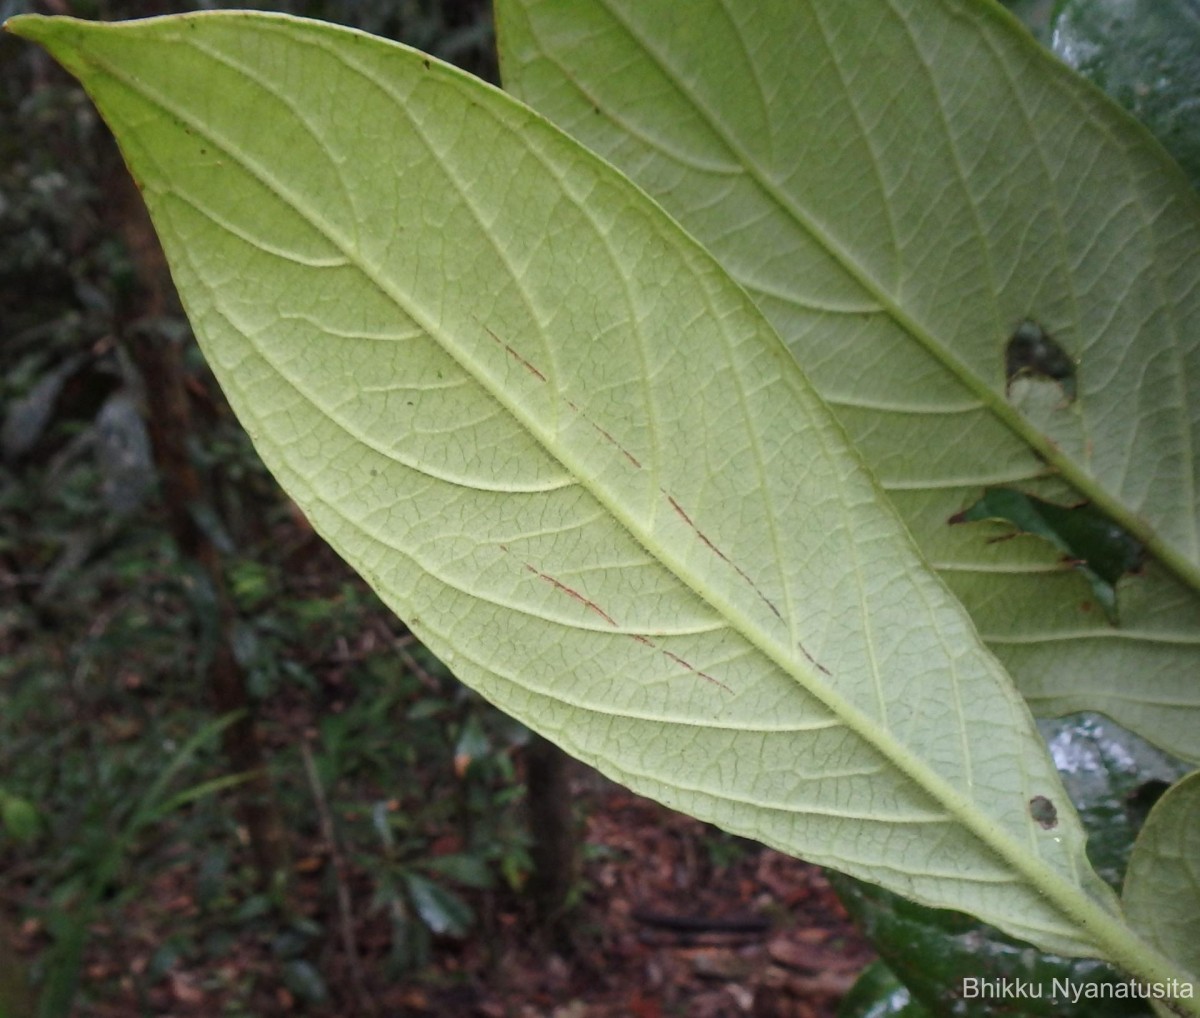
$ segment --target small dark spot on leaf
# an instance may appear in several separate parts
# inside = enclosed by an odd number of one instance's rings
[[[1058,383],[1069,402],[1076,398],[1076,367],[1073,360],[1058,342],[1036,322],[1026,319],[1017,328],[1008,341],[1005,351],[1006,389],[1010,389],[1014,381],[1022,377],[1041,377]]]
[[[430,69],[431,65],[430,60],[426,58],[422,60],[423,65],[425,69]]]
[[[1038,794],[1030,800],[1030,812],[1033,819],[1044,829],[1052,829],[1057,826],[1057,811],[1051,800]]]

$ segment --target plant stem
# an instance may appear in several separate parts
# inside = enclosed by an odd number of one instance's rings
[[[322,836],[333,865],[341,936],[352,987],[359,1014],[372,1015],[379,1014],[374,999],[367,991],[363,977],[354,928],[353,906],[349,888],[348,869],[338,841],[327,799],[307,741],[302,738],[299,745],[305,771],[313,796]]]

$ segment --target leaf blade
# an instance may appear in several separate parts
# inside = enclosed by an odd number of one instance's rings
[[[684,14],[665,4],[504,0],[496,6],[505,85],[634,177],[710,249],[759,304],[860,449],[932,562],[967,605],[983,634],[1039,711],[1100,708],[1174,752],[1197,759],[1200,703],[1191,679],[1200,655],[1200,608],[1195,537],[1200,349],[1197,345],[1200,227],[1195,197],[1149,138],[984,6],[954,2],[775,5],[734,11],[714,0]],[[1120,584],[1121,626],[1109,626],[1087,588],[1049,544],[988,544],[986,527],[949,528],[946,522],[995,485],[1011,485],[1069,506],[1089,498],[1146,538],[1155,526],[1175,535],[1173,551],[1152,540],[1184,581],[1156,562]],[[1005,341],[1031,315],[1044,322],[1078,362],[1079,399],[1068,401],[1060,388],[1005,377]],[[1143,341],[1125,356],[1126,336]]]
[[[940,904],[971,909],[1007,929],[1062,951],[1095,951],[1113,933],[1108,898],[1084,859],[1082,834],[1024,708],[954,600],[922,564],[907,535],[776,337],[710,258],[618,174],[514,102],[412,52],[362,36],[283,17],[210,14],[113,28],[21,18],[20,31],[49,45],[89,86],[142,185],[206,354],[265,459],[317,527],[458,674],[512,713],[638,789],[726,826]],[[1053,835],[1028,815],[1034,795],[1061,803]],[[380,123],[381,160],[351,159],[366,132]],[[695,470],[697,454],[722,469]]]
[[[1132,926],[1142,932],[1149,941],[1192,973],[1200,973],[1200,871],[1197,861],[1200,857],[1200,772],[1193,771],[1166,791],[1152,809],[1133,847],[1122,893],[1122,901]]]

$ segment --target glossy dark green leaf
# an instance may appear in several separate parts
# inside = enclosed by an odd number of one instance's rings
[[[936,1015],[978,1016],[1008,1013],[1032,1016],[1128,1016],[1152,1014],[1144,1001],[1088,999],[1086,986],[1126,984],[1126,976],[1095,960],[1070,959],[1040,952],[962,914],[919,906],[876,888],[830,874],[844,903],[872,940],[883,959],[914,998]],[[1089,830],[1089,856],[1098,873],[1115,886],[1120,884],[1134,839],[1156,796],[1188,768],[1097,714],[1039,722],[1069,792]],[[993,995],[1002,986],[1028,986],[1028,996],[1004,1000]]]
[[[877,961],[864,970],[842,1002],[838,1012],[838,1018],[929,1018],[928,1010],[912,999],[910,991],[883,962]]]
[[[408,873],[405,879],[411,901],[421,919],[434,934],[441,936],[461,937],[466,935],[474,921],[474,916],[469,906],[456,895],[420,875]]]
[[[913,997],[936,1016],[982,1018],[1000,1013],[999,1004],[1026,1018],[1150,1018],[1150,1008],[1125,1001],[1080,1000],[1075,1006],[1068,995],[1056,993],[1058,987],[1124,982],[1126,978],[1110,966],[1096,960],[1070,959],[1037,951],[959,913],[930,909],[907,901],[870,885],[831,873],[831,879],[845,906]],[[1004,986],[1021,995],[1003,999]]]
[[[486,756],[491,750],[490,742],[476,715],[472,714],[466,721],[460,732],[455,746],[454,755],[455,769],[460,775],[464,774],[471,763]]]
[[[1200,0],[1066,0],[1056,13],[1051,47],[1064,61],[1096,83],[1143,122],[1182,166],[1195,187],[1200,187]]]
[[[468,887],[487,889],[494,887],[495,879],[492,871],[479,856],[460,853],[433,858],[425,865],[429,871]]]

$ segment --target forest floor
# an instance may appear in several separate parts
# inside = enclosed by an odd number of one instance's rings
[[[37,805],[39,833],[26,843],[0,840],[0,917],[15,931],[15,955],[44,987],[76,967],[62,959],[76,939],[84,948],[72,1015],[76,1018],[279,1018],[295,1014],[324,1018],[659,1018],[830,1018],[873,952],[855,930],[819,869],[655,804],[571,761],[569,783],[581,857],[576,908],[558,942],[537,933],[524,883],[531,871],[523,747],[529,734],[459,685],[283,503],[253,558],[230,559],[229,570],[242,599],[241,633],[254,636],[263,652],[248,656],[250,681],[263,689],[257,708],[291,848],[293,885],[287,909],[255,887],[254,866],[229,795],[202,792],[227,771],[211,735],[196,755],[183,749],[211,719],[194,667],[196,633],[165,537],[149,523],[133,527],[49,606],[13,604],[0,633],[0,681],[8,705],[0,719],[0,774]],[[148,788],[169,771],[175,774],[145,827],[131,827]],[[102,861],[115,843],[122,847],[112,870]],[[19,561],[13,575],[37,574]]]
[[[123,850],[121,864],[98,888],[93,913],[81,911],[105,845],[123,836],[131,801],[182,752],[177,748],[204,715],[187,706],[194,682],[157,675],[170,664],[146,637],[148,618],[162,625],[186,615],[169,597],[160,604],[122,594],[139,611],[134,643],[113,638],[112,655],[96,658],[89,682],[70,684],[52,661],[44,674],[25,662],[64,634],[24,631],[23,647],[0,638],[0,655],[11,654],[12,753],[26,746],[30,775],[11,774],[38,792],[44,834],[22,849],[10,841],[0,855],[0,904],[15,932],[16,957],[44,983],[49,962],[79,932],[85,947],[72,1014],[78,1018],[276,1018],[301,1014],[321,1018],[659,1018],[830,1018],[873,952],[850,922],[820,869],[657,805],[570,761],[569,784],[581,859],[576,908],[558,941],[538,932],[523,883],[530,871],[521,738],[506,719],[450,678],[291,513],[285,513],[268,546],[280,550],[279,583],[257,615],[290,634],[279,661],[308,680],[277,683],[260,705],[262,727],[284,809],[294,877],[289,911],[255,888],[250,853],[224,792],[165,810]],[[211,746],[170,785],[197,788],[222,772],[221,757]],[[443,914],[426,915],[411,893],[414,873],[436,888]],[[283,623],[307,604],[335,614],[315,623]],[[456,935],[429,936],[458,909],[467,915]],[[186,655],[186,634],[166,629],[163,646]],[[163,580],[143,564],[149,590]]]
[[[572,949],[564,950],[533,935],[518,900],[488,917],[492,935],[436,942],[428,965],[394,982],[380,977],[391,932],[378,917],[354,925],[357,965],[347,965],[345,953],[332,952],[321,966],[329,996],[325,1005],[302,1001],[279,980],[269,945],[259,936],[243,935],[217,955],[175,959],[155,981],[145,979],[173,914],[184,924],[196,913],[195,874],[185,860],[153,881],[149,893],[127,902],[93,929],[82,977],[87,1015],[106,1018],[148,1015],[194,1018],[228,1015],[444,1016],[448,1018],[735,1018],[833,1018],[841,998],[874,954],[849,921],[819,869],[665,809],[580,768],[574,782],[586,846],[582,901],[572,920]],[[320,891],[323,846],[314,843],[311,855],[301,855],[300,908],[325,927],[337,928],[337,916],[325,915],[331,896]],[[43,931],[25,926],[31,955]],[[350,887],[367,887],[365,876],[351,872]],[[107,988],[89,995],[88,984]]]
[[[511,948],[502,961],[502,982],[481,991],[476,1012],[493,1018],[548,1016],[559,1018],[657,1018],[668,1015],[720,1018],[742,1015],[811,1018],[831,1016],[861,970],[875,955],[852,926],[819,869],[748,841],[730,841],[704,825],[596,778],[585,795],[586,839],[592,853],[584,881],[588,890],[582,916],[594,939],[594,949],[571,960]]]

